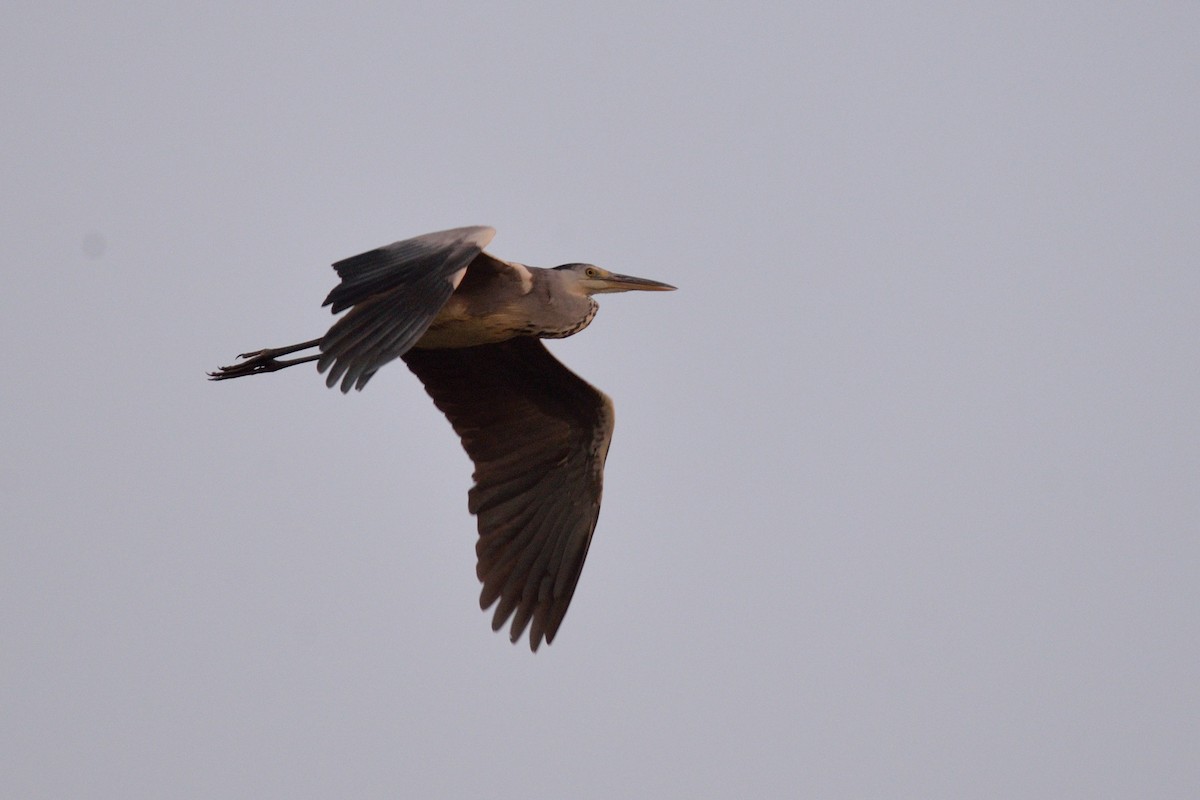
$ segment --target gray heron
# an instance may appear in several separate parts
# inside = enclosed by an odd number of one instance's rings
[[[496,605],[491,626],[499,631],[511,617],[511,640],[516,643],[528,626],[531,650],[554,640],[575,590],[599,515],[604,467],[614,423],[612,400],[559,363],[539,340],[571,336],[589,325],[599,307],[592,295],[615,292],[674,290],[669,284],[613,273],[591,264],[573,263],[546,269],[502,260],[483,251],[496,233],[491,227],[472,226],[425,234],[347,258],[332,265],[341,279],[323,303],[335,314],[346,311],[322,337],[294,345],[241,354],[239,362],[209,374],[215,381],[274,371],[315,360],[329,387],[362,389],[382,365],[401,357],[452,425],[475,468],[467,507],[477,518],[477,575],[482,584],[481,609]],[[313,349],[308,355],[282,358]]]

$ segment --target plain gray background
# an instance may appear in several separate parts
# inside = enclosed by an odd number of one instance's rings
[[[508,797],[1189,798],[1200,794],[1199,491],[1200,311],[1200,7],[1194,3],[464,4],[365,5],[6,5],[0,13],[3,397],[0,425],[1,795],[16,798]],[[234,383],[206,384],[203,374],[241,352],[322,334],[333,261],[406,236],[469,223],[497,226],[492,253],[542,266],[581,260],[679,285],[675,294],[610,296],[586,333],[551,346],[560,359],[615,398],[617,415],[603,514],[574,603],[556,643],[536,655],[492,633],[477,604],[467,458],[415,379],[397,363],[350,397],[327,389],[309,367]]]

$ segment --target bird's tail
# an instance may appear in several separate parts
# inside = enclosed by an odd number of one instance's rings
[[[237,357],[243,360],[235,364],[221,367],[207,374],[211,380],[223,380],[255,374],[272,372],[298,364],[317,360],[321,354],[317,353],[286,360],[278,360],[278,357],[319,346],[321,338],[285,347],[268,349],[241,354]]]

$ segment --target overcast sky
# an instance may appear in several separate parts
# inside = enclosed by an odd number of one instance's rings
[[[198,4],[6,4],[0,15],[0,232],[4,247],[0,440],[0,796],[16,798],[512,797],[1185,798],[1200,796],[1200,50],[1200,4],[1180,3],[428,4],[379,6]],[[215,385],[203,375],[241,352],[316,337],[329,326],[330,262],[409,235],[472,223],[497,227],[491,253],[543,267],[580,260],[678,285],[676,293],[608,296],[588,331],[551,347],[566,364],[614,398],[617,417],[601,518],[574,602],[555,643],[536,654],[492,632],[477,603],[469,461],[415,378],[398,362],[350,397],[326,389],[313,368]]]

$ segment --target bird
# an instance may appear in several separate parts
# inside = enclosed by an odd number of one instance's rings
[[[497,632],[511,619],[510,640],[516,644],[528,627],[531,650],[554,640],[574,594],[599,516],[605,463],[614,427],[613,403],[608,396],[573,373],[549,352],[541,340],[569,337],[590,325],[599,307],[593,295],[632,291],[672,291],[674,285],[611,272],[589,263],[570,263],[546,269],[503,260],[484,251],[497,232],[490,226],[467,226],[415,236],[333,263],[340,280],[323,302],[336,315],[345,312],[322,337],[289,346],[242,353],[237,362],[207,374],[215,381],[277,371],[314,360],[328,387],[362,390],[378,369],[401,358],[448,420],[475,468],[467,508],[477,519],[476,572],[481,583],[480,608],[485,611],[495,604],[491,626]]]

